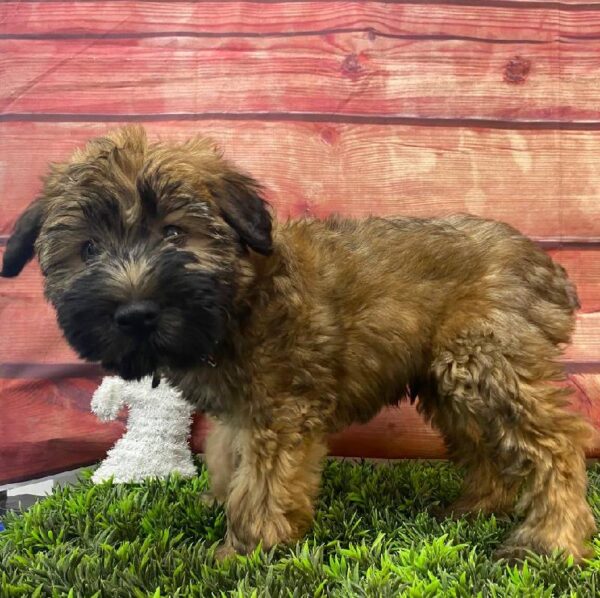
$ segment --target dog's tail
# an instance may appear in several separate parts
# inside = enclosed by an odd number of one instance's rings
[[[528,310],[529,320],[540,328],[546,337],[556,344],[564,344],[570,342],[575,324],[575,313],[581,306],[575,286],[563,266],[555,262],[544,252],[540,251],[526,269],[525,276],[529,288],[533,290],[534,296]]]
[[[539,288],[540,294],[546,297],[551,302],[572,314],[581,307],[581,305],[575,285],[569,278],[565,268],[561,265],[555,262],[547,255],[548,267],[549,268],[545,269],[546,275],[536,277]]]
[[[555,269],[559,274],[563,284],[562,288],[566,296],[567,302],[572,312],[582,308],[575,284],[569,279],[566,270],[560,265],[556,263],[553,263]]]

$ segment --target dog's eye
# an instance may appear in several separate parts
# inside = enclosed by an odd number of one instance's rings
[[[180,227],[173,225],[168,225],[163,228],[163,238],[168,241],[177,244],[183,241],[184,235],[184,231]]]
[[[99,254],[99,248],[95,245],[93,241],[89,240],[84,242],[81,248],[81,257],[82,261],[86,263],[95,257]]]

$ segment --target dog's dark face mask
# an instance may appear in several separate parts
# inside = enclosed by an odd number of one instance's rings
[[[213,354],[225,333],[235,291],[233,278],[229,270],[218,271],[202,270],[194,254],[171,247],[162,247],[159,242],[140,241],[109,249],[96,249],[97,255],[89,258],[84,271],[73,277],[68,287],[53,300],[59,323],[68,341],[83,359],[101,363],[107,370],[116,372],[125,379],[136,379],[155,372],[161,367],[187,368]]]
[[[84,360],[99,362],[126,379],[138,379],[164,368],[187,369],[210,360],[227,333],[241,285],[250,284],[246,258],[250,251],[265,255],[271,251],[271,219],[254,181],[232,169],[208,140],[198,139],[180,146],[148,145],[141,127],[128,127],[92,142],[68,164],[52,168],[43,193],[19,219],[5,251],[2,276],[15,277],[33,255],[35,247],[45,279],[45,294],[56,309],[57,319],[69,343]]]

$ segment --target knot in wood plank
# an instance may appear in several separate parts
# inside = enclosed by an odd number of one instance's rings
[[[525,82],[531,69],[531,61],[521,56],[516,56],[507,62],[504,68],[504,79],[507,83],[514,84],[521,84]]]
[[[341,72],[345,75],[353,79],[357,79],[363,69],[359,61],[359,57],[354,53],[351,53],[344,59],[341,65]]]

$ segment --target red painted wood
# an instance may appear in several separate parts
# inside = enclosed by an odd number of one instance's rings
[[[565,267],[571,280],[576,284],[577,290],[582,307],[582,312],[600,312],[600,248],[597,250],[587,250],[563,248],[548,251],[549,255],[555,260]]]
[[[595,364],[600,363],[600,312],[596,312],[578,315],[576,328],[573,337],[573,344],[566,350],[564,361],[568,363]]]
[[[6,69],[0,96],[0,113],[112,114],[205,113],[294,113],[350,115],[380,115],[429,118],[545,121],[598,120],[596,82],[600,74],[600,55],[595,40],[564,44],[558,42],[498,44],[467,40],[399,40],[353,32],[304,37],[227,38],[157,37],[146,39],[106,39],[28,40],[26,53],[21,40],[0,40],[0,62]],[[515,58],[528,65],[527,72],[507,79],[507,70]]]
[[[304,214],[321,217],[336,211],[357,216],[371,214],[402,214],[425,216],[464,211],[509,222],[535,238],[600,240],[600,135],[581,131],[525,131],[437,127],[317,123],[261,122],[212,120],[200,122],[146,122],[150,136],[183,140],[196,133],[209,134],[221,143],[230,157],[264,183],[269,198],[282,218]],[[40,176],[46,172],[47,162],[65,159],[76,146],[116,125],[104,123],[16,123],[0,123],[2,143],[3,175],[0,179],[0,234],[6,234],[17,216],[40,189]]]
[[[21,2],[17,0],[0,4],[1,33],[13,36],[70,36],[187,34],[224,37],[262,35],[267,36],[326,34],[331,31],[348,30],[362,31],[375,36],[417,37],[422,36],[477,38],[492,41],[548,42],[562,38],[581,38],[597,35],[600,30],[600,3],[575,0],[557,3],[505,2],[500,7],[489,3],[453,4],[366,2],[246,2],[187,2],[177,1],[175,10],[169,0],[146,2],[121,1],[69,2]]]
[[[568,246],[550,250],[576,281],[583,304],[573,347],[566,357],[576,392],[573,405],[600,426],[600,148],[597,81],[600,76],[600,1],[517,1],[489,3],[289,2],[3,2],[0,6],[0,243],[25,205],[36,195],[48,160],[60,160],[89,137],[106,129],[114,118],[146,120],[152,133],[184,139],[195,131],[206,131],[223,143],[229,156],[267,185],[267,193],[281,217],[303,215],[323,216],[335,211],[357,216],[370,213],[427,215],[466,211],[510,222],[529,235],[548,242],[563,241]],[[18,281],[0,281],[0,483],[96,461],[121,433],[123,424],[100,425],[89,412],[89,400],[97,380],[80,364],[61,338],[51,309],[43,304],[38,269],[32,264]],[[441,439],[421,422],[411,406],[386,411],[367,426],[356,426],[330,439],[333,454],[381,457],[443,457]],[[201,450],[207,423],[197,418],[193,446]],[[589,455],[600,457],[600,433]],[[93,122],[36,122],[50,119]]]
[[[0,484],[17,481],[90,464],[99,459],[121,434],[123,429],[123,423],[101,424],[89,410],[89,401],[93,390],[98,384],[98,380],[70,380],[50,381],[0,380],[0,394],[2,409],[0,421]]]
[[[238,2],[234,8],[230,2],[177,2],[177,9],[168,0],[161,2],[27,2],[6,2],[0,5],[0,17],[3,33],[14,35],[76,35],[180,33],[221,36],[262,34],[271,36],[284,34],[305,35],[315,32],[350,29],[390,36],[422,36],[426,35],[467,36],[494,40],[549,41],[558,37],[557,11],[549,8],[525,8],[516,2],[507,7],[450,5],[438,4],[433,10],[431,5],[401,4],[394,6],[381,2],[288,2],[266,3]],[[589,10],[575,13],[563,12],[561,22],[563,31],[584,27],[590,32],[598,21],[596,11]]]

